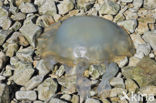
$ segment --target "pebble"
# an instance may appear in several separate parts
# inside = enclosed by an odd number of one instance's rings
[[[138,48],[137,46],[135,57],[140,58],[140,59],[144,57],[145,56],[149,55],[149,54],[151,50],[151,48],[149,44],[148,43],[146,44],[142,44],[138,45]]]
[[[148,31],[147,33],[146,31],[142,37],[144,40],[150,44],[154,51],[156,51],[156,31]]]
[[[19,7],[19,10],[20,8],[21,12],[26,13],[32,13],[37,11],[33,4],[31,3],[21,3]]]
[[[89,73],[91,77],[92,80],[95,80],[99,78],[100,74],[97,68],[99,67],[92,65],[91,65],[89,69]]]
[[[20,32],[19,34],[20,34],[18,38],[19,42],[19,46],[20,45],[25,47],[29,45],[29,43],[23,35],[22,36]]]
[[[156,94],[156,86],[152,85],[151,86],[147,86],[140,89],[140,93],[143,94],[151,95],[155,96]]]
[[[80,101],[80,99],[78,95],[73,95],[72,98],[71,102],[74,103],[79,103]]]
[[[70,0],[62,0],[64,1],[60,2],[61,3],[57,5],[59,12],[59,14],[63,15],[64,14],[65,14],[74,8],[74,5],[72,1]]]
[[[34,103],[44,103],[44,102],[37,100],[37,101],[32,102]]]
[[[0,52],[0,70],[3,68],[7,61],[7,58],[5,54],[1,51]]]
[[[137,25],[137,20],[133,19],[131,20],[127,20],[119,22],[117,24],[124,27],[125,29],[131,33],[133,33],[134,32]]]
[[[90,9],[95,2],[97,0],[77,0],[77,7],[80,9],[84,9],[86,11]]]
[[[12,76],[13,72],[12,74],[13,67],[11,65],[7,65],[4,72],[3,71],[3,76],[8,77]]]
[[[20,29],[22,25],[20,22],[16,21],[9,29],[10,29],[14,31],[16,31]]]
[[[155,9],[156,8],[156,4],[155,6],[156,2],[155,0],[144,0],[144,8],[147,9]]]
[[[57,78],[58,83],[64,87],[65,88],[61,91],[67,94],[71,94],[75,92],[76,90],[76,85],[75,87],[76,83],[76,75],[69,75],[71,76],[60,77],[62,78]]]
[[[126,94],[127,90],[126,89],[120,88],[113,88],[112,90],[111,88],[110,97],[116,97],[121,95],[122,97],[124,91]]]
[[[34,49],[30,46],[26,48],[20,47],[19,49],[16,53],[16,57],[18,57],[18,59],[24,62],[32,62],[33,61],[32,56],[34,53]]]
[[[122,78],[118,77],[113,77],[115,78],[111,79],[110,84],[115,87],[121,88],[125,88],[124,80]]]
[[[17,91],[15,95],[17,100],[25,100],[23,99],[27,100],[31,100],[32,101],[37,99],[37,95],[35,91]]]
[[[50,72],[52,69],[53,71],[54,66],[56,63],[54,60],[50,59],[50,61],[41,59],[42,60],[37,61],[36,67],[39,72],[39,75],[43,75],[44,76]]]
[[[143,0],[133,0],[133,7],[134,5],[133,9],[137,10],[135,11],[139,10],[139,9],[143,4]]]
[[[42,14],[46,14],[52,16],[54,16],[56,13],[57,12],[54,0],[45,0],[45,2],[40,4],[42,5],[40,6],[39,7],[39,13]],[[41,0],[41,2],[42,2],[42,1]]]
[[[26,90],[31,90],[38,86],[42,81],[43,80],[43,76],[41,75],[36,75],[38,76],[34,76],[24,85],[26,86],[24,86]]]
[[[60,97],[60,98],[68,101],[71,101],[72,98],[71,95],[67,94],[65,94]]]
[[[47,103],[68,103],[68,102],[61,100],[57,98],[51,98],[49,102]]]
[[[128,57],[126,57],[122,60],[120,60],[120,62],[118,64],[120,68],[121,68],[128,64],[129,60],[128,61]]]
[[[10,94],[9,96],[10,93],[9,88],[6,84],[0,83],[0,103],[10,103]]]
[[[23,20],[26,18],[25,14],[21,12],[17,12],[19,13],[15,13],[14,15],[11,15],[11,17],[14,21],[18,21]]]
[[[131,79],[127,79],[125,82],[126,89],[130,92],[134,92],[135,93],[138,88],[139,88],[137,84]]]
[[[11,31],[12,30],[0,30],[0,46],[1,46],[9,35],[10,35]]]
[[[141,59],[139,63],[136,63],[138,64],[134,67],[128,68],[123,69],[123,75],[127,78],[128,78],[132,79],[136,81],[140,87],[143,87],[149,85],[155,85],[156,82],[153,81],[156,81],[156,75],[155,71],[156,72],[155,70],[156,66],[156,62],[148,57],[143,57],[145,58]]]
[[[91,98],[87,98],[85,102],[86,103],[100,103],[100,101],[96,99]]]
[[[34,69],[33,69],[31,64],[27,64],[23,62],[18,61],[14,61],[19,63],[15,64],[15,66],[19,67],[15,69],[13,76],[9,78],[9,80],[13,80],[16,84],[21,85],[25,85],[30,79],[34,72]]]
[[[128,3],[133,2],[133,0],[120,0],[123,2]]]
[[[10,57],[13,57],[16,52],[17,52],[18,48],[18,47],[17,43],[12,43],[7,45],[6,55]]]
[[[62,64],[56,72],[56,74],[59,78],[60,77],[64,74],[65,71],[65,68]]]
[[[38,98],[41,100],[45,100],[50,99],[53,95],[54,97],[56,90],[57,92],[58,85],[56,81],[55,81],[51,78],[47,78],[47,79],[43,81],[44,82],[40,84],[37,88],[38,94]],[[52,103],[54,102],[50,102],[48,103]],[[56,103],[55,101],[54,103]]]
[[[44,2],[44,0],[34,0],[34,4],[40,7]]]
[[[0,26],[1,26],[3,30],[8,30],[11,25],[12,21],[11,22],[10,18],[6,17],[1,17],[0,20]]]
[[[116,15],[120,9],[120,5],[110,0],[104,0],[104,2],[100,10],[99,11],[99,12],[101,15],[104,14]]]
[[[54,23],[55,23],[55,22],[52,16],[46,15],[41,15],[43,16],[39,16],[36,21],[36,24],[43,27],[48,27]]]
[[[37,42],[35,42],[37,37],[38,37],[41,32],[41,27],[38,26],[33,23],[30,18],[32,17],[28,18],[24,21],[24,25],[20,28],[20,33],[21,31],[22,35],[24,35],[29,42],[34,48],[36,43]]]

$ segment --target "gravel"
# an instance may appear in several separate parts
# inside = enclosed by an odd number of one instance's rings
[[[155,26],[156,12],[156,0],[75,0],[51,0],[0,0],[0,103],[138,103],[141,101],[133,101],[130,99],[126,99],[120,98],[126,95],[130,97],[133,93],[137,95],[144,94],[151,97],[151,102],[147,97],[144,103],[155,103],[156,91],[156,69],[156,30]],[[104,63],[100,64],[92,64],[80,75],[77,74],[82,72],[76,69],[76,67],[70,67],[57,61],[52,56],[45,59],[41,59],[36,50],[37,44],[36,39],[51,25],[60,20],[64,20],[72,16],[81,16],[83,15],[90,15],[99,16],[114,22],[126,30],[133,41],[136,51],[135,55],[128,57],[124,57],[111,64]]]

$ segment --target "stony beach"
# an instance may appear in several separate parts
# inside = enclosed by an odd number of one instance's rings
[[[0,103],[156,103],[156,0],[0,0]],[[116,75],[109,80],[111,86],[109,90],[100,89],[100,96],[98,93],[98,85],[103,85],[104,76],[108,68],[114,68],[112,67],[108,67],[104,64],[94,65],[90,65],[89,68],[84,71],[84,76],[90,80],[91,84],[84,80],[78,89],[76,85],[76,67],[70,67],[65,64],[62,64],[57,61],[50,61],[52,62],[50,66],[46,64],[46,61],[39,56],[36,49],[37,44],[36,40],[50,25],[73,16],[83,16],[88,15],[98,16],[109,20],[124,28],[129,34],[134,44],[136,51],[135,55],[131,57],[126,57],[116,60],[117,68]],[[88,91],[87,98],[82,99],[79,90]],[[82,88],[85,85],[87,89]]]

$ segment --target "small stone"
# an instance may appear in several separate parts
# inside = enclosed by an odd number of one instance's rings
[[[57,78],[58,83],[64,87],[65,88],[61,91],[67,94],[71,94],[75,92],[76,90],[76,85],[75,87],[76,83],[76,75],[71,75],[73,76],[67,76],[59,78]]]
[[[124,82],[122,78],[116,77],[114,78],[110,81],[110,84],[115,87],[121,88],[125,88]]]
[[[151,95],[155,96],[156,94],[156,86],[147,86],[145,87],[140,89],[140,93],[143,94]]]
[[[149,56],[150,58],[154,58],[155,57],[154,53],[150,53]]]
[[[9,93],[10,95],[9,87],[5,84],[0,83],[0,103],[10,103],[10,96]]]
[[[65,94],[60,97],[60,98],[65,100],[70,101],[71,100],[71,96],[69,94]]]
[[[134,0],[121,0],[122,2],[129,3],[133,1]]]
[[[35,47],[35,43],[37,42],[35,42],[37,37],[38,37],[41,32],[41,28],[33,23],[30,19],[31,18],[27,18],[24,22],[24,24],[20,29],[20,31],[26,38],[33,47]]]
[[[17,6],[20,6],[22,2],[23,3],[30,3],[32,1],[30,0],[16,0],[15,2]]]
[[[120,68],[124,67],[127,63],[128,65],[128,57],[126,57],[122,60],[120,60],[120,62],[118,64]]]
[[[138,19],[138,14],[137,13],[132,10],[134,9],[129,9],[124,12],[124,16],[125,16],[127,20]]]
[[[141,35],[137,34],[133,33],[135,34],[131,34],[130,36],[133,41],[135,48],[138,48],[139,45],[146,44],[144,40],[142,39]]]
[[[59,12],[59,14],[63,14],[61,15],[65,14],[74,8],[74,5],[72,1],[70,0],[62,0],[64,1],[60,2],[61,3],[57,5]]]
[[[144,0],[144,8],[147,9],[152,10],[150,9],[155,9],[156,7],[155,3],[156,5],[156,1],[154,0]]]
[[[1,76],[0,74],[0,82],[6,79],[6,77],[5,76]]]
[[[11,18],[16,21],[24,20],[26,16],[24,15],[26,14],[20,12],[18,13],[17,13],[13,15],[11,15]]]
[[[113,88],[112,90],[111,88],[110,97],[114,97],[122,95],[120,96],[122,96],[124,91],[126,94],[127,90],[126,89],[118,88]]]
[[[111,21],[113,20],[113,16],[111,15],[103,15],[105,16],[101,16],[104,18]]]
[[[19,59],[20,60],[26,62],[32,62],[33,61],[32,56],[34,52],[34,49],[30,46],[26,48],[21,47],[16,53],[16,55]]]
[[[37,99],[37,95],[35,91],[17,91],[15,95],[17,100],[26,100],[24,99],[28,100],[31,100],[32,101]]]
[[[42,75],[38,75],[33,77],[25,84],[24,88],[25,86],[26,90],[30,90],[35,88],[36,87],[42,82],[43,78],[43,76]]]
[[[53,96],[54,96],[58,86],[57,82],[56,82],[51,78],[46,78],[48,79],[44,80],[44,82],[38,86],[37,91],[38,89],[38,98],[41,100],[45,100],[49,99]],[[48,102],[51,103],[57,103],[55,102]]]
[[[11,31],[9,30],[0,30],[0,46],[1,46],[9,35],[10,35]]]
[[[44,102],[37,100],[37,101],[32,102],[34,103],[44,103]]]
[[[57,63],[55,61],[51,59],[50,60],[46,59],[48,60],[43,59],[45,60],[41,59],[40,61],[37,61],[36,67],[39,71],[39,75],[44,75],[48,74],[52,69],[53,71],[54,65]]]
[[[39,16],[36,22],[37,25],[44,27],[48,27],[55,22],[52,16],[46,15],[41,15],[43,16]]]
[[[37,101],[32,102],[34,103],[44,103],[44,102],[37,100]]]
[[[138,88],[139,88],[137,84],[131,79],[127,79],[125,82],[126,88],[129,92],[134,92],[135,93]]]
[[[4,67],[7,61],[7,58],[5,54],[1,51],[0,52],[0,70]]]
[[[39,6],[39,13],[42,14],[46,14],[52,16],[54,16],[55,15],[57,10],[56,11],[55,1],[53,0],[45,0],[44,3],[41,4],[41,6]],[[41,2],[42,2],[42,1],[41,0]]]
[[[102,103],[110,103],[109,100],[108,100],[104,98],[101,99]]]
[[[17,43],[10,43],[12,44],[8,44],[7,51],[6,50],[6,55],[10,57],[13,57],[16,52],[17,52],[18,48],[18,47]]]
[[[144,40],[150,44],[154,51],[156,51],[156,31],[148,31],[147,33],[146,31],[142,37]]]
[[[155,71],[156,72],[155,70],[156,66],[156,62],[153,60],[147,57],[144,57],[144,58],[140,60],[140,62],[135,66],[137,67],[128,67],[124,69],[123,70],[123,75],[127,78],[128,78],[132,79],[136,81],[140,87],[143,87],[149,85],[156,85],[156,75]]]
[[[22,25],[20,22],[16,21],[9,29],[10,29],[14,31],[16,31],[20,29]]]
[[[7,65],[5,71],[3,72],[3,76],[8,77],[12,76],[12,72],[13,68],[11,65]]]
[[[28,46],[29,44],[29,43],[23,35],[19,35],[18,40],[19,40],[19,44],[22,46]]]
[[[19,10],[20,8],[21,12],[26,13],[32,13],[37,11],[33,4],[31,3],[21,3],[19,7]]]
[[[65,68],[62,64],[56,72],[56,74],[59,78],[60,77],[64,74],[65,71]]]
[[[8,81],[13,80],[16,84],[21,85],[25,85],[29,80],[33,74],[34,73],[34,69],[33,69],[31,64],[30,63],[28,64],[25,63],[17,60],[18,61],[14,60],[14,62],[15,62],[17,63],[13,63],[13,59],[12,57],[11,59],[11,64],[15,64],[14,65],[16,68],[14,72],[14,75],[8,79],[10,80]]]
[[[44,3],[44,0],[35,0],[34,3],[35,5],[40,6]]]
[[[146,44],[142,44],[138,45],[137,49],[136,47],[136,52],[135,57],[139,58],[143,58],[145,56],[149,55],[149,54],[151,50],[151,48],[149,44],[148,43]]]
[[[133,6],[135,7],[132,7],[136,10],[140,10],[139,9],[143,4],[143,0],[133,0]]]
[[[80,101],[80,99],[78,95],[73,95],[72,98],[71,102],[74,103],[79,103]]]
[[[138,18],[138,26],[136,30],[139,34],[142,34],[149,31],[148,23],[149,24],[150,23],[154,23],[155,21],[154,17],[151,16],[153,15],[147,14],[140,14],[141,16],[142,17]],[[144,10],[145,9],[141,10],[144,11]],[[140,9],[139,11],[141,11]],[[148,12],[148,11],[147,10],[147,12]],[[146,16],[143,16],[144,15]]]
[[[95,2],[95,0],[77,0],[77,7],[81,9],[84,9],[86,11],[90,9]]]
[[[47,103],[68,103],[68,102],[55,98],[51,98],[49,102]]]
[[[91,79],[93,79],[94,80],[99,78],[100,74],[98,70],[97,71],[97,66],[91,65],[89,69],[89,73],[91,77]]]
[[[100,103],[100,101],[96,99],[91,98],[87,98],[85,102],[86,103]]]
[[[120,5],[110,0],[104,0],[104,2],[100,10],[99,11],[100,14],[105,14],[116,15],[120,9]]]
[[[0,26],[1,26],[3,30],[8,30],[11,25],[12,21],[7,17],[1,17],[0,20]]]
[[[131,33],[133,33],[134,32],[137,25],[137,21],[134,19],[132,20],[127,20],[119,22],[118,21],[118,25],[122,26],[128,31]]]

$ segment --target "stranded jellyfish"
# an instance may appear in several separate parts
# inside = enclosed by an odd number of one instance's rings
[[[86,67],[84,63],[87,65],[94,64],[98,64],[102,63],[107,62],[111,64],[108,68],[112,69],[111,65],[117,66],[113,64],[110,63],[113,62],[115,58],[128,56],[132,56],[134,53],[134,47],[132,42],[127,32],[123,29],[114,23],[108,20],[99,17],[91,16],[75,16],[67,19],[63,21],[61,21],[52,25],[47,29],[45,33],[42,34],[40,38],[38,38],[38,47],[41,58],[47,58],[52,57],[57,61],[70,66],[76,65],[77,67],[77,71],[81,74],[82,72]],[[102,83],[108,84],[108,78],[111,78],[109,74],[111,74],[113,70],[112,70],[107,69],[107,74],[103,77],[107,80]],[[83,81],[88,82],[88,80],[84,79],[80,79],[83,83]],[[82,75],[77,76],[82,77]],[[109,87],[107,84],[106,86]]]

